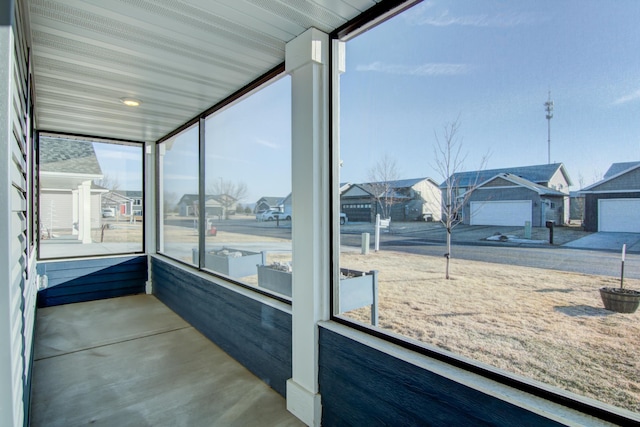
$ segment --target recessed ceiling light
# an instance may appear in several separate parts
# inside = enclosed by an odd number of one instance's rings
[[[132,98],[121,98],[120,101],[124,104],[131,107],[136,107],[142,104],[142,101]]]

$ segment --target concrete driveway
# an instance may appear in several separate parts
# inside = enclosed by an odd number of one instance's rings
[[[562,245],[563,247],[584,249],[603,250],[616,250],[621,251],[623,244],[627,244],[627,252],[640,252],[640,233],[625,233],[603,232],[597,232]]]

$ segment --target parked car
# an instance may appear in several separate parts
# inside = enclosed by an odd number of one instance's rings
[[[283,212],[276,210],[271,209],[266,211],[261,214],[260,219],[262,221],[272,221],[277,219],[284,220],[291,220],[291,216],[290,214],[286,214]]]
[[[102,210],[102,217],[104,218],[115,217],[115,210],[112,208],[105,208],[103,209]]]
[[[340,224],[342,225],[347,223],[348,222],[348,218],[346,214],[341,212],[340,215]]]
[[[433,220],[433,214],[431,213],[424,213],[417,219],[427,222],[432,222]]]

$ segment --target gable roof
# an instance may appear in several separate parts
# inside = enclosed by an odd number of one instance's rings
[[[525,166],[495,169],[463,172],[458,172],[452,175],[456,187],[470,187],[489,180],[499,174],[508,174],[513,175],[534,183],[541,183],[550,181],[553,176],[560,170],[564,176],[568,185],[573,185],[563,163],[554,163],[541,165]],[[440,184],[440,188],[446,188],[446,180]]]
[[[548,187],[538,184],[528,180],[516,175],[508,173],[500,173],[481,183],[481,184],[476,187],[480,188],[496,179],[500,178],[511,182],[519,186],[526,188],[539,194],[539,195],[554,196],[560,196],[564,197],[566,194]]]
[[[368,187],[364,184],[349,184],[348,186],[344,187],[344,191],[341,191],[341,197],[373,197],[374,195],[371,188]],[[355,195],[349,194],[355,192]]]
[[[382,185],[388,186],[391,188],[396,189],[409,188],[421,182],[426,180],[432,182],[435,186],[439,185],[431,178],[427,177],[423,177],[419,178],[403,179],[396,180],[384,181],[370,182],[362,183],[361,185],[371,186]]]
[[[282,197],[272,197],[264,196],[259,199],[256,203],[257,204],[263,202],[269,205],[270,206],[276,206],[279,204],[281,204],[284,198]]]
[[[199,194],[185,194],[179,199],[178,205],[183,204],[191,205],[198,202],[199,198]],[[205,202],[207,201],[214,200],[220,202],[224,195],[205,195]],[[225,196],[232,199],[234,198],[230,196]]]
[[[605,174],[604,173],[603,179],[607,179],[619,174],[639,165],[640,165],[640,161],[633,162],[627,162],[613,163],[609,168]]]
[[[39,162],[40,170],[46,172],[51,172],[96,175],[102,175],[102,171],[95,152],[92,142],[59,138],[44,137],[40,139],[39,156]]]
[[[376,197],[385,197],[397,199],[404,199],[411,198],[406,195],[398,192],[399,190],[413,187],[417,184],[426,181],[432,183],[436,188],[438,185],[432,178],[426,177],[420,178],[404,179],[387,181],[369,182],[360,184],[353,184]],[[376,195],[380,190],[385,190],[380,194]]]
[[[580,193],[591,192],[597,187],[614,180],[621,176],[640,168],[640,162],[628,162],[624,163],[616,163],[612,164],[608,171],[603,179],[586,187],[580,191]]]
[[[128,198],[142,198],[143,194],[143,192],[142,191],[134,190],[116,190],[115,192],[120,194]]]

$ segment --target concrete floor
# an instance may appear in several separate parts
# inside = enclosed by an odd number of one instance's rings
[[[155,298],[147,294],[47,308],[38,309],[34,356],[31,416],[33,426],[152,426],[299,426],[304,425],[287,411],[284,399]]]

